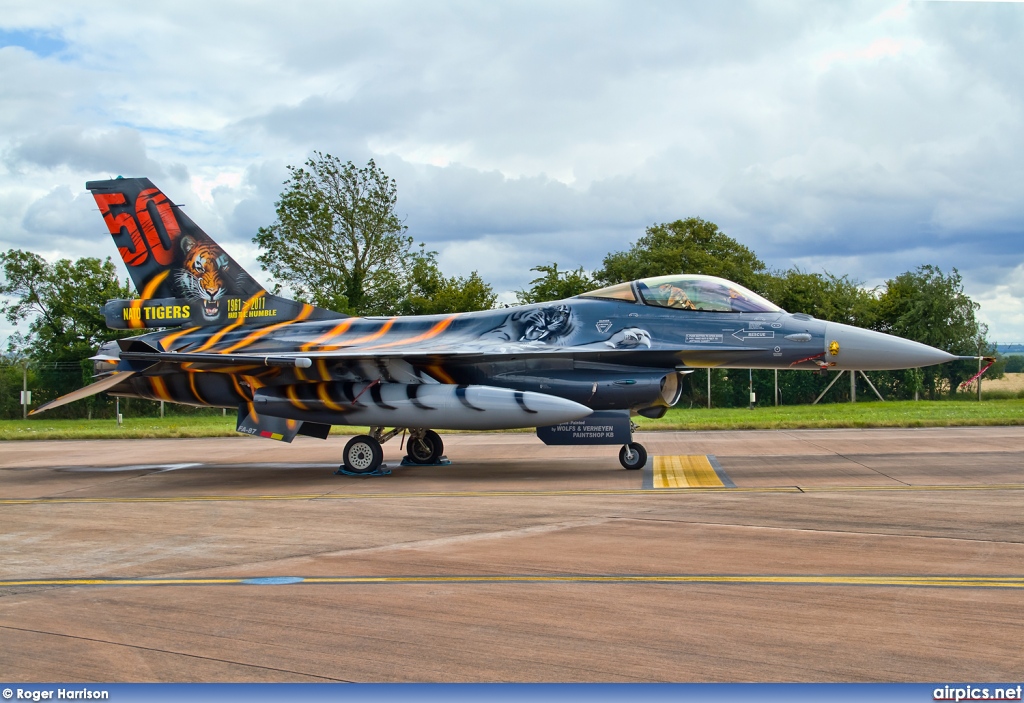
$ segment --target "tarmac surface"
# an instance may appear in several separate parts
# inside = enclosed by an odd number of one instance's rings
[[[652,458],[644,471],[621,470],[616,447],[545,447],[531,434],[444,434],[450,467],[396,467],[387,477],[334,476],[346,438],[298,439],[291,445],[253,439],[0,442],[0,676],[10,681],[1019,681],[1024,677],[1024,427],[977,428],[639,433]],[[385,445],[385,458],[394,466],[403,454],[396,439]]]

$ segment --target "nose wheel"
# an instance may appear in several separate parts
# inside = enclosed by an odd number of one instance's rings
[[[648,457],[645,447],[641,443],[632,442],[622,447],[619,453],[619,460],[622,466],[628,470],[639,470],[646,464]]]

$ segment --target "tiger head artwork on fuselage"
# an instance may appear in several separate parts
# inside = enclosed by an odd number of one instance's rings
[[[232,292],[233,273],[230,259],[219,246],[211,242],[203,243],[187,235],[180,238],[180,247],[184,256],[181,267],[176,273],[178,292],[180,297],[195,301],[200,305],[204,319],[213,320],[219,317],[221,309],[220,305],[222,298]]]

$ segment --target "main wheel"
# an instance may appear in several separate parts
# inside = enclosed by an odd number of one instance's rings
[[[408,457],[413,463],[426,465],[435,464],[443,453],[444,446],[441,437],[434,430],[427,430],[421,438],[410,439],[407,445]]]
[[[623,446],[619,454],[619,460],[622,466],[628,470],[637,470],[642,468],[646,463],[648,457],[647,452],[643,445],[634,442]]]
[[[383,460],[383,451],[379,441],[367,435],[359,435],[351,439],[345,446],[343,457],[344,468],[354,474],[370,474],[379,468]]]

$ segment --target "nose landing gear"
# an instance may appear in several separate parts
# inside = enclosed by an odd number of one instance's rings
[[[627,470],[639,470],[647,463],[648,455],[646,449],[642,444],[635,442],[632,442],[620,448],[619,457],[620,464]]]
[[[620,464],[627,470],[638,470],[642,468],[647,464],[648,456],[646,449],[642,444],[633,441],[633,433],[639,430],[637,426],[631,419],[629,422],[629,442],[620,449],[619,456]]]

